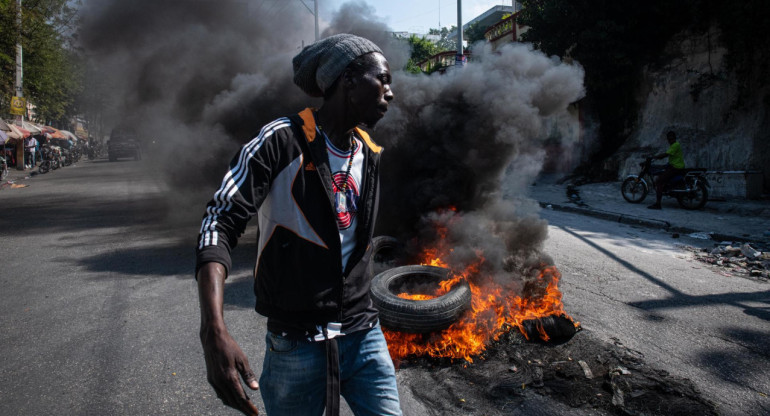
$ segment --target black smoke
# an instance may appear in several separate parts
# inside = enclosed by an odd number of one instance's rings
[[[567,107],[583,95],[583,73],[580,67],[561,63],[523,45],[510,45],[493,52],[489,46],[479,45],[474,50],[473,61],[464,67],[429,76],[413,76],[402,73],[395,78],[395,109],[382,121],[376,135],[387,144],[384,159],[383,195],[388,202],[383,205],[380,226],[389,233],[412,242],[416,249],[435,242],[440,236],[436,226],[449,228],[444,242],[455,249],[445,261],[460,270],[475,261],[481,252],[486,259],[483,266],[485,273],[501,277],[500,281],[508,281],[511,275],[520,276],[550,260],[540,252],[547,233],[546,223],[537,218],[537,205],[525,196],[527,187],[541,170],[545,155],[543,141],[569,119]]]
[[[480,250],[485,254],[487,271],[500,276],[519,274],[542,259],[541,248],[548,226],[536,217],[537,205],[525,197],[526,188],[540,171],[545,154],[542,142],[568,118],[567,106],[583,96],[583,73],[581,67],[564,64],[522,45],[510,45],[493,52],[488,45],[473,48],[473,59],[466,67],[428,76],[402,72],[409,52],[407,42],[395,39],[364,2],[346,3],[324,27],[323,36],[351,32],[371,39],[383,49],[394,73],[392,109],[373,132],[374,139],[384,146],[379,230],[420,247],[435,242],[435,224],[450,225],[447,239],[455,248],[450,263],[460,266],[472,261]],[[103,107],[108,124],[131,124],[137,128],[158,163],[175,200],[202,202],[210,197],[239,145],[251,139],[266,122],[322,103],[305,95],[292,83],[291,58],[313,39],[313,17],[300,2],[251,2],[231,0],[165,0],[85,1],[81,39],[98,79],[92,81],[113,99]]]

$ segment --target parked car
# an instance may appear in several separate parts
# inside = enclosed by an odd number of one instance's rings
[[[116,127],[112,132],[109,140],[107,144],[108,155],[109,161],[115,161],[121,158],[126,158],[130,157],[136,160],[141,160],[142,155],[140,142],[137,138],[135,131],[129,128]]]

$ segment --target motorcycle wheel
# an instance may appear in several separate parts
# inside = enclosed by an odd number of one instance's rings
[[[646,182],[642,178],[629,177],[624,180],[621,186],[621,192],[625,200],[631,203],[639,203],[643,201],[649,192],[649,190]]]
[[[692,182],[687,185],[693,189],[688,193],[677,196],[678,203],[684,208],[688,210],[694,210],[701,209],[706,203],[708,199],[708,191],[705,185],[701,182],[696,182],[693,186]]]
[[[50,168],[50,161],[42,161],[40,165],[38,171],[42,174],[49,172]]]

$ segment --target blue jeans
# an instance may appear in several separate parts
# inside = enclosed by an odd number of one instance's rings
[[[259,381],[261,394],[267,414],[271,416],[289,415],[294,416],[306,415],[319,416],[324,413],[326,390],[326,350],[324,342],[316,342],[289,339],[268,331],[262,373]],[[335,338],[339,344],[340,392],[355,415],[401,415],[395,372],[382,331],[378,325],[373,328]]]

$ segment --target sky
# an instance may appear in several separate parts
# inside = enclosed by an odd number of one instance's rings
[[[427,33],[430,28],[449,27],[457,24],[457,0],[359,0],[373,7],[377,16],[383,18],[382,22],[390,26],[393,31],[403,31],[417,33]],[[512,0],[462,0],[462,12],[463,24],[496,5],[512,5]],[[319,13],[322,19],[326,20],[330,18],[332,12],[348,0],[319,0]],[[306,4],[312,7],[312,0],[305,0]]]

